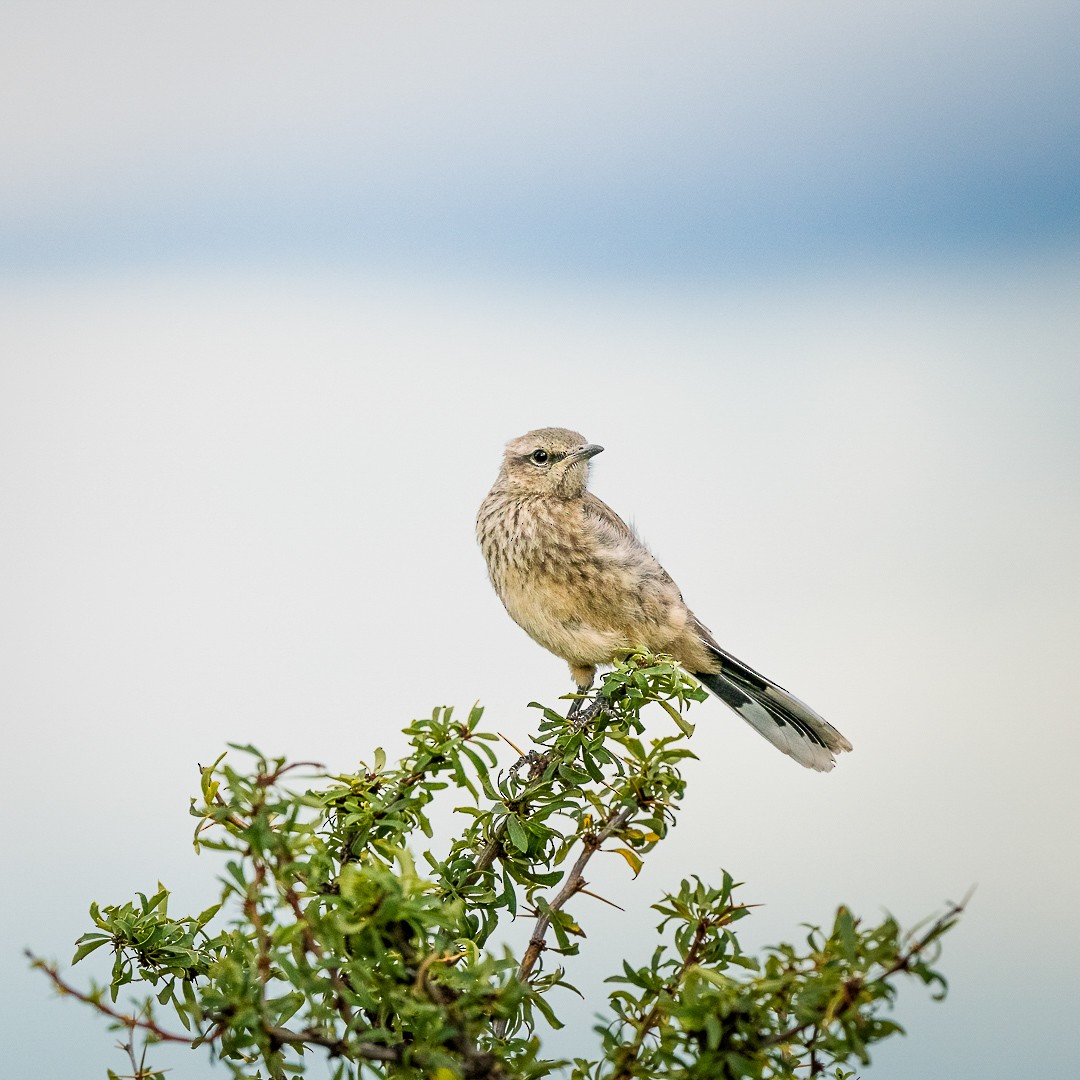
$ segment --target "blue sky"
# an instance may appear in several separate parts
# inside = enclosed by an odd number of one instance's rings
[[[286,6],[104,3],[90,7],[8,4],[0,57],[7,93],[0,219],[0,265],[8,270],[224,258],[329,261],[362,265],[643,277],[727,277],[779,266],[1021,248],[1061,242],[1080,231],[1080,81],[1076,11],[1069,3],[908,4],[892,8],[855,4],[552,4],[539,9],[481,3],[443,9],[420,5],[322,5],[302,15]]]
[[[872,919],[886,908],[910,924],[978,885],[970,913],[946,945],[950,999],[936,1007],[906,989],[897,1015],[911,1036],[885,1044],[864,1078],[1065,1076],[1080,954],[1075,656],[1080,645],[1080,346],[1080,18],[1074,3],[504,4],[9,3],[0,8],[0,403],[0,713],[8,722],[8,853],[22,884],[3,893],[3,1011],[24,1033],[4,1060],[17,1075],[100,1075],[123,1066],[108,1032],[23,969],[24,945],[66,962],[91,900],[117,902],[166,881],[181,911],[214,901],[216,866],[191,854],[187,805],[202,762],[236,741],[345,770],[434,704],[484,702],[493,727],[527,741],[531,700],[555,701],[567,688],[566,669],[514,628],[487,585],[472,523],[507,440],[539,425],[567,425],[608,448],[595,462],[594,490],[636,525],[720,641],[822,711],[856,746],[831,775],[809,775],[773,751],[714,701],[701,707],[684,821],[634,884],[620,860],[597,872],[626,915],[581,911],[589,947],[568,975],[591,996],[560,1038],[564,1052],[587,1051],[608,957],[652,932],[651,903],[685,873],[731,871],[763,905],[745,925],[748,946],[798,937],[803,919],[828,920],[841,901]],[[221,1075],[182,1055],[162,1062],[185,1076]]]

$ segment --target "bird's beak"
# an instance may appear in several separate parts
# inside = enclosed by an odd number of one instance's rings
[[[603,451],[604,447],[594,444],[586,444],[573,451],[572,455],[574,459],[586,460],[590,459]]]

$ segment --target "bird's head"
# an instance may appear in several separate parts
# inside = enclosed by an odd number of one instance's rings
[[[516,493],[534,495],[547,495],[562,498],[582,497],[586,490],[590,459],[603,450],[601,446],[590,444],[579,433],[560,428],[543,428],[532,431],[507,443],[499,478],[507,489]]]

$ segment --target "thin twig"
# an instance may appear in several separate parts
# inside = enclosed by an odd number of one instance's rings
[[[547,910],[538,918],[531,938],[518,970],[519,982],[526,982],[546,945],[545,938],[553,917],[573,895],[582,890],[585,884],[582,872],[591,858],[600,848],[603,842],[626,823],[637,808],[634,804],[623,807],[612,815],[600,831],[583,838],[584,848],[564,882],[562,888],[550,903]],[[502,1018],[493,1025],[493,1032],[498,1039],[504,1037],[508,1021]]]
[[[332,1055],[348,1055],[361,1057],[365,1059],[389,1062],[398,1062],[402,1056],[397,1048],[362,1042],[350,1044],[343,1038],[331,1035],[312,1029],[297,1031],[288,1028],[272,1026],[264,1026],[263,1030],[272,1041],[278,1044],[300,1045],[305,1044],[320,1046],[329,1050]]]
[[[25,954],[36,968],[42,970],[61,994],[71,996],[95,1008],[101,1013],[131,1029],[138,1028],[149,1032],[162,1041],[190,1044],[195,1040],[190,1034],[179,1034],[162,1029],[152,1018],[141,1019],[113,1008],[101,1000],[100,996],[84,993],[63,980],[55,966],[35,956],[27,950]]]
[[[578,890],[581,894],[590,896],[604,903],[617,909],[617,910],[625,912],[625,909],[616,903],[586,888],[583,887]]]
[[[522,757],[526,756],[524,752],[511,740],[501,732],[497,732],[498,736]]]

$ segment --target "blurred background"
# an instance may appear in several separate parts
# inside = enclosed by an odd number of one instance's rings
[[[608,449],[594,464],[592,488],[636,526],[722,643],[815,706],[856,745],[827,777],[799,770],[713,700],[700,707],[681,825],[633,883],[621,858],[598,866],[592,882],[627,908],[579,910],[589,938],[567,973],[590,997],[557,1001],[570,1021],[552,1051],[588,1055],[603,979],[625,947],[651,954],[652,903],[688,873],[745,880],[747,946],[800,937],[802,920],[829,922],[837,904],[911,923],[978,886],[966,917],[945,943],[946,1004],[904,986],[897,1015],[910,1034],[882,1044],[864,1078],[1065,1076],[1075,1068],[1074,1003],[1080,966],[1077,756],[1080,336],[1080,15],[1072,2],[542,4],[49,3],[7,0],[0,12],[0,702],[6,735],[3,1013],[11,1031],[4,1070],[14,1076],[100,1076],[126,1066],[105,1026],[26,970],[23,947],[67,963],[91,902],[121,902],[164,881],[179,913],[214,901],[218,864],[190,849],[196,770],[234,740],[347,771],[433,705],[484,703],[492,727],[527,740],[533,699],[553,702],[569,688],[566,669],[511,624],[489,587],[471,528],[507,440],[537,425],[571,426]],[[159,1062],[183,1077],[221,1076],[201,1055],[161,1052]]]

